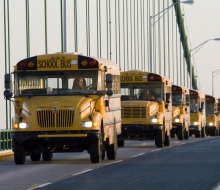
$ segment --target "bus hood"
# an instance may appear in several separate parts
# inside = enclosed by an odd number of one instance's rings
[[[88,97],[80,96],[56,96],[52,97],[46,96],[48,97],[43,96],[41,97],[37,96],[39,97],[32,97],[29,99],[25,99],[23,102],[22,106],[23,110],[22,109],[22,114],[27,115],[28,113],[32,115],[33,114],[37,112],[35,111],[46,110],[56,112],[59,110],[73,110],[75,114],[76,113],[80,114],[82,112],[83,115],[91,113],[90,112],[90,101],[92,109],[94,106],[94,102],[95,101],[91,102],[93,99]]]
[[[127,117],[125,118],[131,117],[129,118],[135,117],[135,118],[144,117],[143,114],[147,114],[147,116],[153,116],[157,114],[159,110],[159,106],[157,102],[145,101],[122,101],[121,103],[122,109],[122,113],[122,117]],[[127,114],[125,115],[123,115],[123,114]],[[131,116],[132,114],[132,117]],[[146,118],[146,115],[145,116]]]
[[[173,114],[173,117],[176,117],[180,115],[180,108],[175,106],[175,108],[173,105],[173,112],[172,110]]]

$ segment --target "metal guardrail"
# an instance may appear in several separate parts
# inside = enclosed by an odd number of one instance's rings
[[[12,132],[11,130],[3,129],[5,130],[0,130],[0,151],[12,149]]]

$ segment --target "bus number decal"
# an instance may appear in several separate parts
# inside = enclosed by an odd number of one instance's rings
[[[121,76],[121,81],[126,82],[128,82],[133,81],[133,76]],[[134,76],[134,81],[139,81],[143,81],[143,76]]]
[[[135,76],[135,81],[143,81],[143,77],[141,76]]]
[[[61,68],[71,68],[71,60],[66,60],[68,61],[62,60],[61,61]]]

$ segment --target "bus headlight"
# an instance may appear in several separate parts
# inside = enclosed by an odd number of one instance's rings
[[[158,121],[158,119],[156,118],[152,118],[151,117],[150,122],[155,123],[159,122]]]
[[[86,122],[81,122],[82,127],[84,127],[88,128],[92,127],[92,121],[88,121]]]
[[[180,122],[180,120],[181,119],[178,118],[174,119],[174,122]]]
[[[19,128],[21,129],[30,128],[30,124],[28,123],[19,123]]]
[[[198,125],[198,122],[193,122],[193,125]]]
[[[209,126],[213,126],[213,123],[211,122],[210,121]]]

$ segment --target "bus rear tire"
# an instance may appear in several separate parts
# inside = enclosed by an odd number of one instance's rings
[[[53,153],[49,152],[44,152],[43,154],[42,152],[42,157],[44,161],[51,161],[53,157]]]
[[[14,160],[17,165],[20,165],[25,163],[26,159],[25,150],[24,152],[24,147],[23,145],[15,144],[14,145]]]
[[[30,157],[32,161],[39,161],[41,157],[41,153],[34,153],[32,151]]]
[[[184,135],[184,139],[189,139],[189,131],[185,131],[187,130],[185,128]]]
[[[170,146],[170,135],[166,134],[168,133],[166,131],[165,134],[164,146]]]
[[[118,146],[120,147],[124,147],[124,140],[118,140]]]

